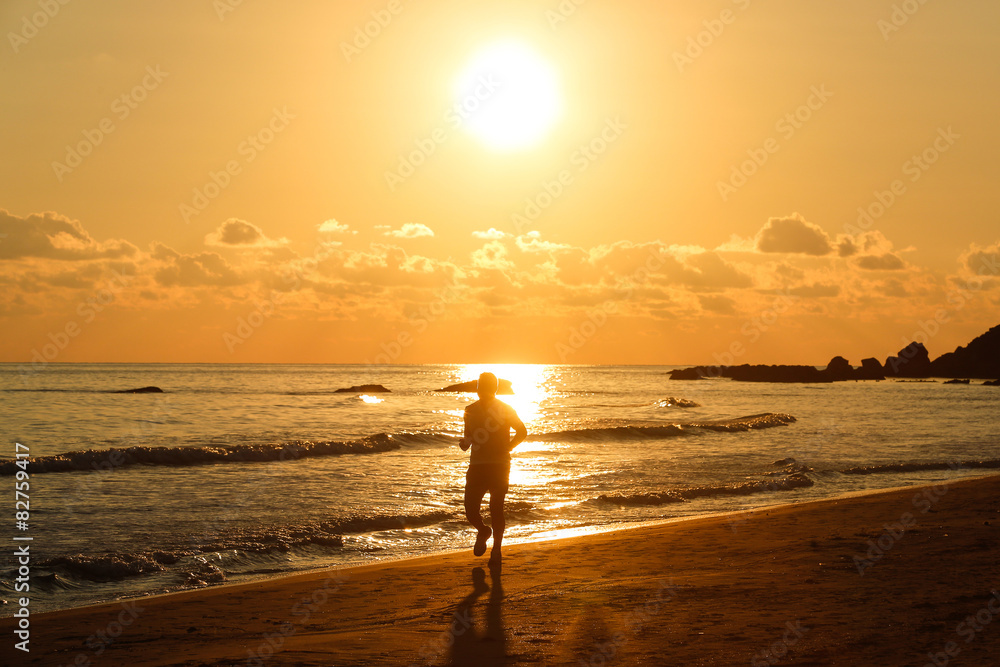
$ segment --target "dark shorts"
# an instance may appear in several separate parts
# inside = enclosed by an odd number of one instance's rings
[[[508,490],[510,463],[480,463],[470,465],[466,475],[466,492],[481,496],[488,492],[492,495],[505,495]]]

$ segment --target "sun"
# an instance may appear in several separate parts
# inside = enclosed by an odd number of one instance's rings
[[[492,149],[505,152],[527,149],[540,142],[561,116],[562,105],[556,72],[552,66],[532,49],[518,42],[499,42],[484,48],[476,53],[455,81],[455,110],[464,128]]]

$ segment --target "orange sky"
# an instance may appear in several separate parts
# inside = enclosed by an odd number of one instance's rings
[[[884,357],[918,334],[936,357],[998,323],[1000,98],[1000,5],[989,0],[921,4],[913,0],[650,2],[278,2],[210,0],[67,3],[9,0],[0,6],[5,41],[0,54],[0,210],[0,361],[427,362],[666,363],[824,363],[835,354]],[[480,52],[509,43],[538,59],[501,76],[511,96],[541,71],[552,76],[532,98],[508,98],[502,113],[455,122],[456,80]],[[487,121],[487,132],[524,131],[550,97],[558,102],[555,121],[530,144],[503,151],[470,131]],[[484,90],[483,115],[503,95]]]

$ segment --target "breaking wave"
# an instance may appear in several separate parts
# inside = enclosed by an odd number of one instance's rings
[[[450,445],[455,443],[457,435],[437,432],[403,432],[394,434],[383,433],[351,441],[314,441],[298,440],[281,443],[178,447],[144,446],[76,451],[61,454],[35,457],[29,460],[29,470],[32,474],[96,470],[144,465],[153,466],[182,467],[207,464],[285,461],[352,454],[370,454],[397,450],[404,446]],[[779,413],[766,413],[729,419],[683,422],[660,425],[628,425],[558,431],[528,436],[531,441],[586,442],[612,440],[661,439],[704,431],[738,432],[786,425],[796,421],[795,416]],[[0,461],[0,476],[14,475],[19,469],[12,458]]]
[[[850,475],[864,475],[882,473],[898,473],[943,470],[950,470],[957,471],[965,469],[995,469],[1000,468],[1000,459],[976,460],[956,462],[918,462],[864,465],[847,468],[839,472]]]
[[[672,397],[667,397],[654,403],[655,406],[663,408],[670,408],[674,407],[679,408],[694,408],[701,407],[701,404],[688,399]]]
[[[658,439],[684,435],[701,430],[725,432],[742,432],[754,429],[760,429],[787,425],[797,420],[792,415],[780,413],[766,413],[729,419],[683,422],[661,425],[626,425],[609,427],[577,429],[565,431],[559,431],[529,436],[529,440],[584,442],[599,440],[646,439]]]
[[[163,447],[139,446],[70,452],[54,455],[34,457],[28,461],[31,474],[104,469],[143,465],[180,467],[216,463],[284,461],[318,457],[384,452],[399,449],[406,437],[379,434],[353,441],[294,441],[277,444],[253,444],[207,447]],[[14,475],[18,469],[13,460],[0,462],[0,475]]]
[[[38,565],[54,572],[38,575],[55,586],[72,586],[73,580],[112,581],[162,572],[176,565],[182,570],[186,585],[204,585],[226,581],[224,570],[205,560],[207,554],[228,552],[228,558],[245,561],[254,556],[286,553],[296,548],[313,547],[328,549],[341,549],[344,545],[344,535],[406,529],[433,525],[458,518],[452,511],[434,511],[421,514],[385,514],[359,515],[281,526],[261,526],[237,529],[208,527],[204,534],[190,536],[188,544],[167,546],[162,549],[131,552],[109,552],[98,554],[72,554],[38,560]]]
[[[700,498],[712,497],[743,496],[778,491],[784,491],[813,486],[814,482],[804,474],[794,473],[781,478],[762,481],[751,481],[730,485],[695,487],[650,493],[624,494],[604,494],[593,500],[612,503],[623,506],[651,506],[685,502]]]

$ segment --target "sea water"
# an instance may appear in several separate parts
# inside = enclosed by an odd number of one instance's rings
[[[669,381],[668,366],[433,365],[367,366],[337,365],[52,364],[40,370],[0,364],[0,399],[3,411],[0,478],[8,490],[8,535],[30,536],[32,612],[108,600],[470,547],[474,534],[463,517],[463,487],[468,455],[459,448],[463,409],[476,395],[434,391],[490,370],[513,383],[514,395],[504,396],[527,425],[530,437],[513,452],[506,543],[621,527],[629,524],[822,498],[854,491],[935,482],[988,473],[1000,465],[1000,389],[978,385],[946,385],[939,382],[851,382],[827,384],[738,383],[726,380]],[[25,532],[14,525],[15,442],[30,451],[30,519]],[[16,565],[8,553],[0,563],[0,598],[15,599]],[[376,382],[391,392],[336,392],[341,388]],[[164,393],[116,393],[152,384]],[[732,531],[746,529],[741,520],[730,521]],[[5,604],[0,615],[11,615],[16,604]]]

